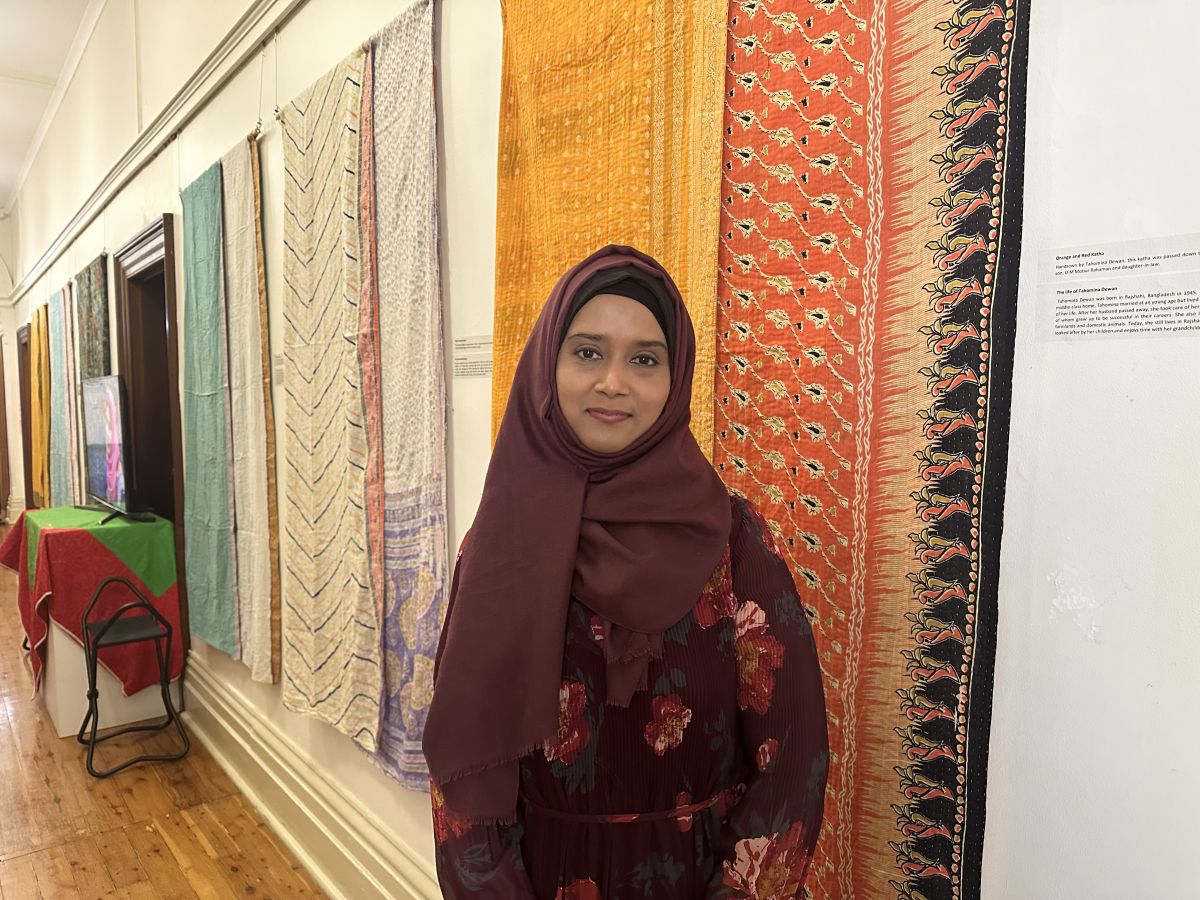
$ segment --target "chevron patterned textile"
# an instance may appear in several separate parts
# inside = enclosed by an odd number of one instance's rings
[[[231,472],[231,434],[228,386],[229,382],[221,230],[221,165],[216,162],[182,192],[185,274],[183,373],[184,526],[189,625],[192,635],[237,658],[239,648],[237,584],[237,560],[234,550],[234,499]]]
[[[284,444],[284,528],[280,544],[283,573],[283,702],[290,709],[317,717],[352,737],[363,749],[374,753],[378,739],[382,685],[379,612],[373,595],[366,511],[366,468],[369,456],[359,343],[362,276],[359,195],[359,122],[365,55],[360,49],[288,104],[282,113],[285,170],[283,342],[286,437]]]

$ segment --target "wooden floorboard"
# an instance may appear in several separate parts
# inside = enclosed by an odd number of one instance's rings
[[[199,742],[193,738],[189,755],[180,762],[140,764],[106,779],[94,779],[85,772],[85,750],[71,737],[59,739],[40,700],[32,697],[31,673],[21,647],[23,632],[18,611],[16,574],[0,567],[0,899],[5,900],[48,900],[60,898],[126,898],[130,900],[168,900],[172,898],[316,898],[326,896]],[[117,739],[96,749],[96,767],[104,767],[140,752],[168,752],[178,738],[167,733]]]

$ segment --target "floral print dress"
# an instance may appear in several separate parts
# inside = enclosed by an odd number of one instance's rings
[[[651,661],[648,690],[636,692],[628,708],[606,705],[602,621],[583,605],[572,600],[565,639],[557,741],[522,759],[520,821],[511,825],[472,824],[446,807],[435,785],[433,792],[437,868],[444,897],[555,900],[737,898],[776,900],[799,897],[820,827],[828,764],[824,700],[813,634],[789,570],[776,549],[766,523],[748,501],[734,497],[730,547],[690,613],[664,634],[663,659]]]

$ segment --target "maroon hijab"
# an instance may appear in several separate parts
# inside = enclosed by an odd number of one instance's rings
[[[451,809],[476,821],[511,821],[517,812],[518,758],[557,738],[559,690],[568,604],[572,595],[607,622],[608,702],[626,706],[634,691],[645,684],[648,660],[661,654],[661,634],[690,611],[727,545],[730,523],[729,496],[689,431],[695,337],[685,306],[669,274],[653,259],[629,247],[605,246],[562,276],[546,303],[521,356],[489,466],[480,506],[454,577],[423,745],[430,771]],[[671,324],[671,386],[668,401],[657,422],[631,446],[614,454],[596,453],[579,443],[557,404],[555,372],[560,345],[581,298],[633,279],[660,305],[660,320]]]

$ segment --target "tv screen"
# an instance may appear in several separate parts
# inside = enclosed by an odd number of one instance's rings
[[[127,467],[127,434],[124,398],[120,376],[112,375],[82,380],[82,394],[86,455],[87,491],[92,498],[108,506],[124,511],[129,510],[129,488],[126,477]]]

